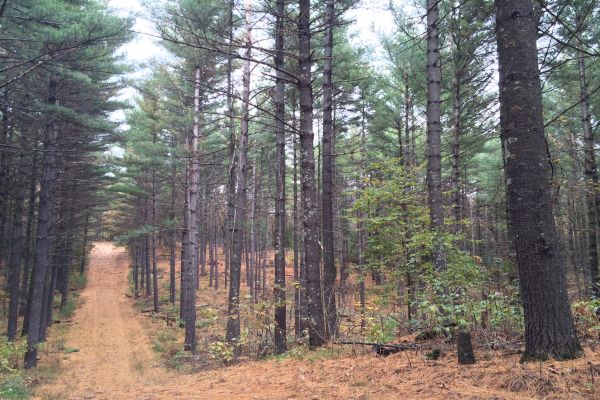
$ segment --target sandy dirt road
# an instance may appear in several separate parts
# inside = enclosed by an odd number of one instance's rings
[[[81,293],[82,304],[75,312],[66,340],[67,348],[79,350],[65,356],[59,378],[52,384],[38,389],[40,398],[92,399],[137,398],[140,387],[159,384],[165,377],[165,371],[155,371],[157,362],[149,344],[149,340],[142,326],[139,315],[134,308],[131,300],[127,296],[127,255],[123,248],[117,248],[109,243],[96,243],[91,253],[86,287]]]

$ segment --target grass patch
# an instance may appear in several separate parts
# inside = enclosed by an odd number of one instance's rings
[[[63,350],[64,354],[68,354],[75,353],[81,351],[77,348],[67,348]]]
[[[290,348],[287,352],[279,355],[273,355],[269,358],[277,360],[285,360],[290,359],[308,362],[312,362],[329,359],[335,359],[344,355],[342,349],[334,347],[322,347],[312,350],[307,347],[302,345],[298,345]]]
[[[19,375],[12,375],[10,376],[0,377],[0,399],[28,399],[30,395],[30,391],[27,387],[25,380]]]

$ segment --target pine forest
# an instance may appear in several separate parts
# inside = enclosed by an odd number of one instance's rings
[[[324,400],[428,399],[451,400],[600,399],[600,182],[596,152],[600,145],[600,0],[0,0],[0,399],[75,399]]]

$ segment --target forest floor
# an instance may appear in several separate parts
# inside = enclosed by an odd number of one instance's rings
[[[129,260],[123,248],[117,248],[109,243],[96,243],[90,258],[87,287],[81,292],[79,307],[72,318],[59,324],[63,330],[67,327],[61,352],[44,352],[40,367],[58,365],[56,376],[39,384],[35,389],[35,399],[101,400],[130,399],[148,400],[177,399],[233,400],[240,399],[312,399],[471,399],[600,399],[600,352],[587,349],[585,358],[573,361],[520,364],[517,354],[502,355],[492,351],[478,353],[478,363],[472,366],[458,366],[454,354],[448,353],[435,361],[427,360],[421,352],[409,351],[385,357],[377,356],[362,347],[334,346],[320,351],[258,361],[247,361],[234,366],[189,373],[164,368],[153,348],[151,327],[129,296],[128,268]]]

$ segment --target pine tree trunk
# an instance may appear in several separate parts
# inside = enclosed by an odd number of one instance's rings
[[[134,298],[138,299],[139,293],[139,265],[141,257],[141,251],[140,240],[136,239],[134,242],[133,247],[134,256],[133,261],[133,272],[132,270],[133,275],[134,293]]]
[[[299,38],[299,70],[298,85],[300,104],[300,139],[301,161],[301,180],[304,238],[304,261],[306,273],[306,289],[308,320],[309,343],[310,347],[320,347],[325,341],[325,330],[324,326],[320,263],[321,256],[320,247],[319,217],[317,199],[315,175],[315,162],[313,144],[313,100],[311,70],[312,64],[312,57],[310,23],[310,0],[299,0],[298,30]]]
[[[500,100],[500,121],[506,179],[508,219],[515,248],[524,310],[526,347],[522,360],[554,358],[558,360],[571,359],[581,356],[582,350],[577,338],[567,294],[566,283],[551,206],[551,175],[549,158],[544,133],[541,87],[539,74],[536,42],[537,36],[536,17],[530,0],[497,0],[496,28],[499,63]]]
[[[82,245],[82,255],[79,272],[82,274],[85,272],[86,261],[87,257],[87,247],[89,238],[88,237],[89,224],[90,214],[86,213],[84,224],[84,229]]]
[[[275,325],[274,340],[276,353],[280,354],[286,351],[287,346],[286,341],[286,286],[285,273],[286,215],[285,206],[286,194],[285,179],[286,165],[285,142],[285,110],[284,59],[284,36],[285,0],[276,0],[276,38],[274,59],[276,71],[276,81],[274,97],[275,107],[275,121],[276,163],[275,224],[275,255],[274,298],[275,306],[274,315]]]
[[[336,270],[334,252],[333,211],[333,121],[333,77],[332,73],[333,59],[333,35],[335,20],[334,0],[326,0],[326,23],[324,54],[323,87],[323,130],[322,143],[323,147],[322,170],[322,230],[323,252],[323,294],[325,307],[326,325],[326,338],[334,338],[337,334],[337,316],[335,292]]]
[[[460,222],[462,218],[460,179],[460,144],[462,132],[461,118],[462,100],[461,85],[462,75],[462,71],[458,65],[456,70],[454,80],[452,114],[453,125],[452,130],[452,147],[451,170],[451,199],[453,226],[453,233],[460,233],[461,229]],[[457,54],[455,64],[461,64],[463,59]],[[456,53],[460,53],[460,48],[457,43]]]
[[[200,181],[199,170],[200,163],[198,151],[199,147],[200,131],[200,67],[196,66],[195,70],[194,93],[194,120],[191,139],[189,142],[188,152],[190,157],[189,166],[189,173],[187,215],[187,228],[186,226],[188,248],[187,255],[189,262],[186,266],[185,276],[181,278],[185,280],[185,333],[184,346],[185,350],[195,354],[197,345],[195,325],[196,321],[196,297],[198,266],[198,220],[199,186]]]
[[[446,269],[446,258],[442,236],[444,229],[444,219],[441,174],[441,135],[442,131],[441,122],[441,73],[440,60],[438,0],[427,0],[427,105],[426,109],[427,125],[427,152],[428,156],[427,177],[427,186],[429,198],[429,207],[432,232],[434,236],[433,263],[435,270],[441,271]]]
[[[9,309],[7,323],[7,335],[8,341],[12,341],[16,338],[17,328],[17,321],[19,313],[20,291],[19,292],[22,248],[23,224],[24,205],[26,185],[26,174],[29,161],[26,152],[27,142],[25,133],[21,132],[22,136],[20,142],[21,149],[17,179],[16,197],[14,207],[14,218],[12,226],[11,243],[8,268],[9,268],[8,282],[9,300]]]
[[[239,356],[240,324],[240,315],[239,311],[240,301],[240,283],[241,267],[244,239],[244,229],[246,221],[246,205],[247,201],[246,184],[247,153],[248,149],[250,87],[251,69],[250,60],[252,56],[252,38],[250,6],[250,0],[246,0],[246,13],[245,17],[246,27],[246,48],[243,75],[242,116],[239,143],[239,154],[237,174],[237,183],[233,234],[230,273],[230,280],[228,300],[228,313],[226,339],[228,343],[233,344],[235,357]]]
[[[298,222],[298,187],[297,164],[297,155],[298,153],[297,138],[294,133],[293,142],[293,251],[294,263],[293,267],[294,271],[294,318],[295,336],[300,337],[303,330],[301,298],[300,265],[299,259],[300,255],[299,247]],[[294,121],[293,125],[295,128],[295,108],[293,105],[292,116]]]
[[[170,249],[169,280],[169,301],[174,305],[176,301],[176,230],[173,226],[170,231],[170,241],[169,245]],[[176,173],[177,171],[175,158],[173,153],[174,153],[176,145],[174,140],[173,140],[171,152],[173,156],[171,160],[172,164],[171,177],[170,219],[173,225],[175,221],[175,211],[176,189]]]
[[[236,194],[236,156],[235,158],[236,143],[233,94],[232,77],[232,57],[231,52],[234,50],[230,48],[228,52],[227,61],[227,96],[228,118],[229,143],[228,150],[228,160],[230,160],[228,172],[227,193],[227,214],[225,238],[225,267],[226,287],[227,285],[227,276],[231,269],[231,263],[233,240],[234,221]],[[228,14],[228,42],[231,46],[233,42],[233,10],[235,6],[233,0],[230,0]]]
[[[52,213],[52,200],[54,193],[57,176],[56,163],[56,157],[58,133],[58,123],[52,116],[46,127],[43,147],[42,174],[40,185],[40,199],[38,209],[38,218],[33,269],[31,284],[31,305],[29,310],[27,331],[28,335],[27,348],[24,363],[26,369],[37,366],[37,346],[41,339],[40,333],[42,324],[44,288],[51,258],[51,240],[50,236]],[[51,78],[48,89],[48,104],[53,105],[57,104],[58,82]]]
[[[27,320],[30,305],[27,300],[29,296],[30,284],[30,273],[32,269],[30,266],[30,262],[33,257],[33,251],[35,216],[36,205],[38,158],[37,143],[37,139],[35,136],[32,141],[32,146],[33,150],[31,172],[29,179],[29,196],[28,203],[27,220],[25,232],[25,240],[23,252],[23,270],[21,286],[21,309],[25,311],[24,315],[25,319],[23,322],[23,335],[26,332]]]

